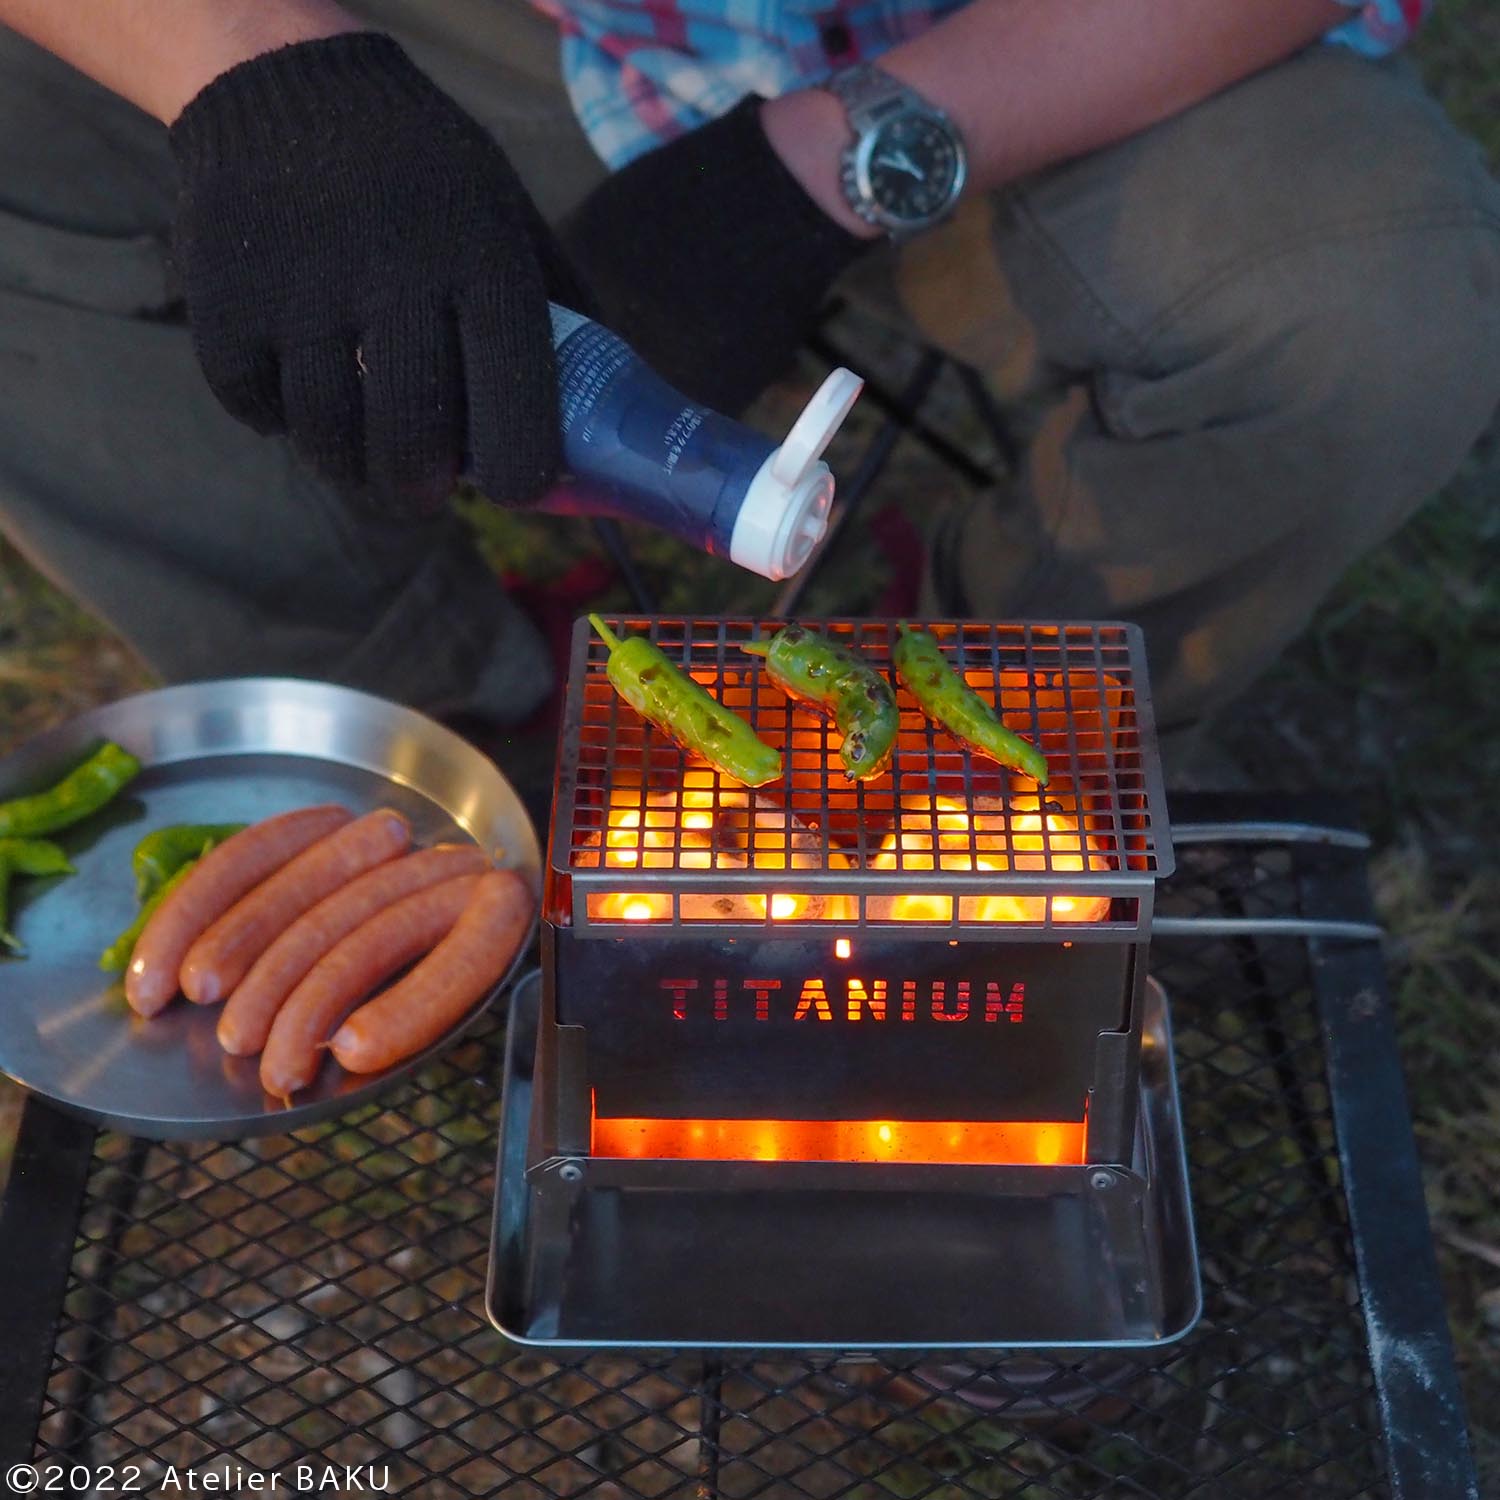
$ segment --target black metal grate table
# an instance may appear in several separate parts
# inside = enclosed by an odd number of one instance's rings
[[[377,1465],[336,1490],[433,1496],[984,1497],[1476,1496],[1378,952],[1373,943],[1237,935],[1159,939],[1152,962],[1172,1001],[1204,1283],[1205,1317],[1186,1341],[1146,1355],[895,1359],[553,1354],[507,1346],[481,1312],[491,1204],[499,1026],[469,1039],[380,1108],[284,1137],[224,1145],[133,1142],[30,1105],[0,1218],[0,1258],[9,1282],[0,1316],[0,1456],[45,1464],[140,1465],[142,1493],[158,1494],[166,1471],[277,1472],[291,1489],[300,1463],[320,1482],[328,1465]],[[1159,903],[1162,916],[1369,918],[1361,853],[1313,843],[1189,843]],[[1308,806],[1173,798],[1174,820],[1299,816]]]

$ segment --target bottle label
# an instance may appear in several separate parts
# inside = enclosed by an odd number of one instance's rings
[[[617,375],[636,358],[629,346],[603,326],[560,309],[554,309],[553,320],[555,346],[558,354],[559,410],[561,431],[566,439],[576,424],[585,423],[597,409],[601,398]],[[573,326],[562,338],[558,338],[559,312],[574,320]]]

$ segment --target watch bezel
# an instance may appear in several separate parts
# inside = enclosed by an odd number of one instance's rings
[[[844,174],[847,196],[856,213],[869,222],[894,233],[910,233],[934,226],[949,215],[961,195],[967,176],[967,156],[962,138],[947,116],[936,110],[911,103],[884,115],[872,128],[865,129],[844,155]],[[936,126],[946,134],[955,154],[954,178],[942,205],[931,214],[908,218],[891,213],[877,200],[870,171],[871,160],[878,140],[886,130],[906,118],[918,118]]]

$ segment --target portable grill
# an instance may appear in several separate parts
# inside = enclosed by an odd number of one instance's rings
[[[523,1343],[856,1348],[1135,1345],[1179,1337],[1196,1321],[1200,1298],[1164,996],[1145,976],[1155,885],[1172,861],[1139,631],[1124,624],[926,622],[957,670],[1049,759],[1048,787],[968,752],[900,689],[901,730],[891,771],[861,784],[844,779],[835,728],[773,686],[762,660],[736,647],[778,627],[744,620],[626,617],[615,627],[650,638],[785,756],[785,780],[752,792],[688,755],[621,701],[606,677],[607,650],[582,621],[575,634],[555,793],[542,927],[544,986],[535,1028],[513,1023],[507,1062],[489,1311],[500,1329]],[[892,622],[803,621],[858,651],[891,677]]]

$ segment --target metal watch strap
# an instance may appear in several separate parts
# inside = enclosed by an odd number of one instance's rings
[[[857,135],[871,129],[885,116],[905,106],[914,105],[941,117],[942,112],[905,84],[873,63],[859,63],[833,74],[824,86],[843,102],[851,125]]]

